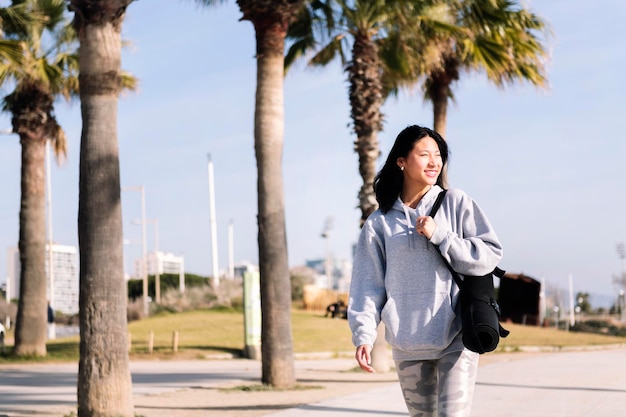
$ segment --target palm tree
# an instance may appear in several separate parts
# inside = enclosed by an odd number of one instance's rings
[[[83,128],[81,134],[78,223],[80,255],[80,293],[79,297],[80,353],[78,381],[78,411],[80,417],[133,416],[133,398],[127,346],[126,292],[123,268],[123,247],[119,157],[117,131],[117,106],[119,94],[125,83],[121,68],[121,31],[126,9],[133,0],[71,0],[69,7],[74,13],[74,23],[80,41],[79,64],[80,97]]]
[[[57,155],[62,156],[65,152],[65,135],[54,115],[54,98],[60,95],[68,99],[77,91],[76,64],[76,47],[73,30],[64,18],[65,5],[63,0],[14,1],[23,11],[41,19],[32,19],[24,25],[15,20],[3,19],[5,35],[10,39],[19,40],[24,47],[21,62],[6,61],[0,65],[0,84],[13,82],[14,90],[3,99],[3,110],[12,114],[12,130],[18,134],[22,148],[20,226],[19,241],[20,263],[20,293],[16,326],[14,352],[18,355],[46,355],[47,298],[45,263],[45,145],[48,140],[52,141]],[[46,37],[52,40],[52,46],[43,45]]]
[[[308,63],[312,65],[325,65],[336,58],[340,59],[345,68],[349,84],[349,98],[351,109],[352,128],[356,136],[354,147],[359,159],[359,172],[363,181],[361,188],[358,194],[361,216],[360,225],[377,207],[373,187],[377,160],[380,155],[378,135],[383,126],[383,116],[381,109],[384,100],[381,73],[381,64],[377,42],[383,26],[391,17],[392,3],[381,0],[359,0],[353,1],[333,0],[311,2],[305,10],[300,14],[298,23],[294,25],[288,36],[293,42],[285,59],[288,68],[295,59],[306,54],[308,50],[315,50],[315,54]]]
[[[255,149],[258,171],[257,177],[258,199],[258,240],[261,283],[262,325],[262,382],[275,387],[290,387],[296,384],[291,327],[291,311],[290,282],[286,237],[283,183],[281,166],[284,134],[284,47],[287,30],[304,4],[304,0],[258,1],[237,0],[244,19],[254,24],[256,40],[257,82],[254,127]]]
[[[313,57],[308,61],[309,65],[322,66],[337,58],[341,60],[348,77],[352,125],[356,138],[354,145],[359,161],[359,172],[362,178],[362,185],[358,195],[361,212],[360,226],[378,207],[373,188],[380,151],[378,141],[378,133],[382,130],[384,117],[381,108],[388,94],[386,77],[389,72],[382,69],[393,67],[393,62],[405,62],[408,58],[402,59],[394,55],[407,53],[399,35],[408,30],[418,32],[420,28],[428,27],[438,24],[441,0],[404,1],[362,0],[351,1],[339,0],[316,0],[309,3],[307,8],[300,13],[299,20],[290,29],[289,38],[292,42],[286,57],[287,68],[297,59],[313,50]],[[419,62],[424,54],[419,51],[412,50],[415,59],[410,62]]]
[[[262,335],[262,382],[275,387],[290,387],[295,385],[295,376],[291,327],[291,313],[290,284],[287,251],[283,185],[281,165],[284,135],[284,101],[283,97],[284,61],[284,47],[287,30],[304,4],[305,0],[252,0],[248,1],[238,0],[237,3],[243,15],[241,20],[248,20],[254,25],[256,38],[257,82],[254,129],[256,155],[258,171],[257,185],[258,193],[258,240],[261,283]],[[210,0],[196,0],[199,4],[212,5],[219,2]]]
[[[451,24],[445,32],[411,34],[422,38],[416,43],[421,48],[427,47],[438,52],[438,59],[420,67],[404,62],[405,70],[404,74],[396,73],[390,77],[395,84],[388,88],[392,90],[400,86],[413,85],[425,77],[423,84],[426,99],[433,103],[434,129],[445,137],[447,122],[447,109],[449,100],[454,98],[452,85],[459,80],[462,71],[474,71],[485,72],[489,80],[500,87],[520,81],[526,81],[536,86],[543,87],[547,82],[545,66],[547,51],[544,41],[550,33],[547,23],[538,16],[520,6],[513,0],[457,0],[448,2]]]

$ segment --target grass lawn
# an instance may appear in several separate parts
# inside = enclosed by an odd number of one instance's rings
[[[239,311],[215,311],[195,311],[172,314],[164,313],[143,320],[131,322],[128,327],[131,341],[131,359],[187,359],[202,358],[218,354],[240,354],[244,345],[244,332],[243,313]],[[327,352],[338,355],[353,351],[347,320],[326,318],[320,313],[312,313],[294,309],[292,316],[292,329],[295,353]],[[513,351],[517,350],[522,346],[552,346],[559,347],[626,343],[626,338],[587,333],[571,332],[549,328],[508,324],[503,325],[512,333],[506,338],[502,339],[498,349]],[[68,337],[48,342],[48,358],[38,360],[78,360],[78,336]],[[5,354],[0,356],[0,363],[31,360],[33,358],[17,359]],[[174,354],[172,346],[174,332],[178,333],[178,352]],[[153,354],[148,353],[149,332],[153,332]],[[5,351],[10,352],[11,346],[7,346]]]

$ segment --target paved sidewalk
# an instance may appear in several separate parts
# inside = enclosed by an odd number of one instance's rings
[[[497,353],[485,360],[486,364],[480,366],[471,417],[626,417],[626,348],[615,349],[532,354],[517,358],[511,355],[504,361],[498,361]],[[323,401],[267,415],[265,417],[359,417],[382,416],[408,416],[398,384],[394,383],[386,386],[343,397]]]
[[[323,383],[331,389],[315,399],[316,390],[303,391],[311,399],[301,402],[298,391],[248,393],[220,391],[222,387],[258,383],[261,362],[242,360],[131,362],[137,415],[149,417],[232,417],[253,416],[276,417],[339,417],[408,416],[395,374],[370,374],[345,371],[354,367],[353,359],[296,360],[296,367],[301,383],[313,385]],[[471,417],[626,417],[626,346],[593,350],[538,353],[486,354],[481,361]],[[0,417],[62,416],[76,408],[76,364],[17,365],[0,366]]]

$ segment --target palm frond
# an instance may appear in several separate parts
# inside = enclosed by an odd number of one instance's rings
[[[13,62],[17,65],[21,65],[23,61],[23,45],[21,42],[14,40],[8,40],[0,39],[0,60],[5,60]]]
[[[122,71],[121,74],[121,86],[123,91],[135,91],[138,89],[139,85],[139,80],[134,76],[130,73],[126,71]]]
[[[338,56],[339,56],[343,64],[345,64],[345,54],[342,48],[342,40],[344,39],[344,35],[338,35],[330,42],[316,53],[310,60],[310,64],[316,66],[322,66],[326,65]]]

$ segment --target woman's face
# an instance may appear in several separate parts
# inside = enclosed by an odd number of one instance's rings
[[[403,173],[405,182],[409,181],[418,186],[431,186],[435,184],[443,166],[442,158],[436,141],[430,137],[426,136],[415,143],[414,147],[409,153],[406,158],[402,157],[397,159],[397,163],[400,168],[404,167]]]

